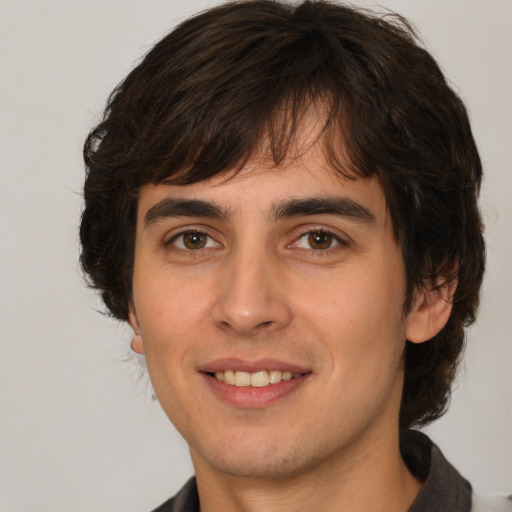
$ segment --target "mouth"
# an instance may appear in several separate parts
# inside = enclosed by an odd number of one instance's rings
[[[218,381],[232,386],[241,387],[247,387],[262,388],[278,384],[284,381],[289,381],[293,379],[299,379],[304,373],[292,373],[291,371],[281,370],[260,370],[255,372],[251,372],[234,370],[226,370],[207,373]]]
[[[258,409],[269,406],[273,403],[295,393],[306,385],[312,375],[312,371],[303,367],[270,359],[255,361],[247,361],[230,358],[216,361],[200,369],[206,383],[215,396],[223,402],[242,409]]]

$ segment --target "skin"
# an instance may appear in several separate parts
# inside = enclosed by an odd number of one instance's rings
[[[398,446],[398,418],[403,379],[403,351],[406,338],[419,343],[431,338],[447,321],[450,305],[437,295],[419,293],[408,316],[402,314],[406,287],[403,257],[395,238],[383,191],[377,179],[349,180],[339,178],[326,165],[319,142],[314,144],[301,156],[276,169],[261,160],[253,160],[235,177],[224,176],[186,186],[150,185],[141,188],[137,219],[133,292],[130,322],[136,334],[132,347],[145,355],[153,388],[165,412],[189,444],[198,483],[202,512],[217,510],[407,510],[421,487],[402,462]],[[263,359],[295,365],[308,372],[291,392],[259,408],[241,407],[228,402],[214,392],[203,370],[224,357],[257,365]],[[344,213],[301,213],[291,216],[275,216],[276,208],[287,201],[309,197],[347,199],[372,214],[366,219]],[[219,205],[223,217],[163,214],[157,205],[167,200],[198,200]]]

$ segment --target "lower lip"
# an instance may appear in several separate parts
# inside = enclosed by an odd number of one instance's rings
[[[297,378],[262,387],[239,387],[221,382],[208,374],[203,374],[207,383],[216,396],[223,401],[240,408],[249,409],[257,409],[265,407],[295,391],[305,383],[310,374],[305,374]]]

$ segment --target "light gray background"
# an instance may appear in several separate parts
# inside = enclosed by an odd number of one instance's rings
[[[108,93],[160,36],[185,17],[216,2],[212,1],[132,0],[0,0],[0,295],[0,510],[4,512],[125,512],[150,510],[177,490],[192,472],[186,447],[159,410],[133,362],[124,362],[130,337],[128,330],[95,312],[101,303],[82,284],[77,263],[77,227],[81,205],[81,143],[98,115]],[[512,174],[511,166],[512,4],[511,0],[383,0],[382,4],[411,18],[469,106],[486,172],[482,201],[488,244],[488,267],[479,322],[471,331],[466,357],[448,415],[428,430],[459,469],[484,494],[512,492],[512,427],[511,273]]]

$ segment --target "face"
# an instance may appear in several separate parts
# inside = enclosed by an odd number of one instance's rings
[[[131,325],[141,335],[150,378],[162,407],[189,444],[195,468],[235,475],[271,477],[301,473],[330,462],[360,456],[379,439],[398,433],[398,415],[403,378],[402,355],[410,316],[404,316],[405,274],[401,251],[397,244],[381,186],[376,179],[342,180],[328,168],[317,144],[299,158],[276,170],[254,160],[233,178],[220,177],[188,186],[147,185],[140,192],[136,237]]]

